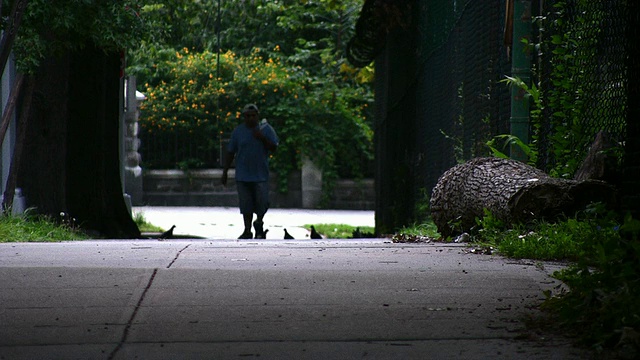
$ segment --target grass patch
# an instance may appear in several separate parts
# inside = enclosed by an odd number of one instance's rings
[[[136,212],[134,215],[133,219],[139,229],[142,233],[151,232],[155,233],[156,232],[164,232],[166,229],[159,227],[148,222],[144,216],[144,214],[140,212]]]
[[[430,219],[424,223],[420,224],[415,224],[411,226],[404,227],[397,232],[403,234],[414,236],[428,237],[429,238],[437,239],[441,237],[437,229],[437,226]]]
[[[509,230],[480,229],[479,240],[495,247],[502,255],[515,258],[522,258],[540,260],[564,260],[575,261],[583,257],[586,245],[602,237],[616,236],[612,227],[608,229],[600,228],[595,224],[574,219],[570,219],[557,223],[540,222],[532,226],[516,226]]]
[[[92,238],[79,229],[57,222],[48,217],[40,215],[30,215],[28,212],[21,215],[0,215],[0,243],[17,242],[54,242],[91,239]],[[147,222],[142,213],[135,213],[134,220],[141,232],[163,232],[163,229]]]
[[[302,227],[309,229],[311,225],[315,226],[316,231],[327,238],[332,239],[344,239],[353,238],[354,232],[357,228],[361,233],[371,235],[373,238],[375,229],[373,227],[365,226],[360,226],[358,227],[344,224],[306,224]]]
[[[60,225],[51,219],[44,216],[23,214],[19,216],[8,216],[6,215],[0,216],[0,242],[54,242],[74,240],[84,240],[89,239],[88,235],[64,225]]]
[[[501,255],[516,258],[522,258],[538,260],[560,260],[577,261],[589,256],[592,246],[608,238],[619,238],[619,226],[615,219],[615,215],[607,212],[603,217],[596,214],[605,212],[601,209],[591,211],[591,215],[565,219],[554,222],[538,221],[528,225],[517,224],[508,229],[489,213],[485,213],[484,218],[477,221],[481,229],[472,237],[475,241],[494,246]]]
[[[561,280],[570,289],[559,294],[546,293],[547,298],[542,305],[552,319],[547,325],[574,335],[581,344],[599,351],[605,351],[620,347],[620,343],[630,338],[631,342],[625,345],[632,358],[640,358],[640,251],[640,222],[628,216],[623,221],[617,213],[607,211],[597,204],[593,204],[575,217],[552,223],[542,221],[532,224],[514,226],[507,230],[487,213],[478,223],[482,228],[473,236],[474,240],[495,246],[501,255],[516,258],[524,258],[538,260],[568,260],[570,265],[552,275]]]

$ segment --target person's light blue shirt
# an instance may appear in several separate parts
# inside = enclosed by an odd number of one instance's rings
[[[236,127],[232,133],[230,141],[227,147],[227,151],[235,153],[235,160],[236,164],[235,173],[235,177],[236,181],[254,182],[264,182],[269,180],[269,152],[261,141],[257,139],[253,136],[253,129],[248,127],[243,123]],[[279,141],[274,129],[267,123],[258,125],[265,137],[278,146]]]

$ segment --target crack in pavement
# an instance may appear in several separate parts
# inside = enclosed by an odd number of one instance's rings
[[[117,345],[111,353],[108,358],[110,360],[114,359],[116,355],[120,350],[126,341],[132,324],[135,319],[148,291],[152,284],[158,271],[156,267],[150,277],[150,278],[133,311],[131,316],[126,325],[121,339]]]
[[[175,263],[182,252],[188,248],[191,244],[189,244],[185,246],[185,247],[178,251],[178,252],[175,257],[169,264],[166,268],[169,269]]]
[[[126,325],[121,339],[109,356],[108,359],[110,360],[114,359],[117,354],[125,343],[126,343],[130,329],[145,298],[145,297],[153,282],[158,271],[158,268],[155,268],[137,303],[131,316]],[[192,244],[189,244],[180,250],[179,250],[174,258],[166,267],[168,269],[177,261],[181,253],[188,248]]]

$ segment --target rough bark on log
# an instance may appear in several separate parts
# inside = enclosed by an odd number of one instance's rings
[[[442,236],[447,237],[459,232],[468,231],[476,225],[476,219],[484,217],[485,209],[507,225],[526,222],[536,219],[552,219],[562,214],[574,213],[593,201],[611,202],[615,197],[615,189],[603,181],[593,180],[581,181],[553,178],[542,171],[526,164],[515,160],[485,157],[473,159],[465,163],[455,166],[444,173],[433,190],[430,205],[432,218]]]
[[[615,156],[607,152],[616,146],[613,140],[604,131],[600,131],[596,134],[594,142],[591,145],[587,154],[579,169],[575,172],[574,180],[581,181],[591,179],[602,180],[614,185],[620,179],[617,163]]]

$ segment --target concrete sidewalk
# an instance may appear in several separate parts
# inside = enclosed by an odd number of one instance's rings
[[[177,225],[173,232],[178,235],[191,235],[211,239],[236,239],[243,231],[243,220],[238,208],[220,207],[170,207],[147,206],[132,208],[133,214],[141,214],[148,222],[168,230],[173,225]],[[303,227],[307,224],[346,224],[354,226],[375,226],[374,211],[333,210],[285,209],[276,208],[268,211],[264,219],[264,227],[269,230],[266,239],[284,239],[284,228],[297,239],[309,239],[309,230]]]
[[[0,359],[325,359],[585,359],[587,354],[571,347],[567,341],[526,330],[522,320],[528,314],[535,314],[544,289],[553,289],[558,283],[547,274],[558,267],[553,264],[511,260],[495,256],[470,254],[463,245],[451,244],[394,244],[383,239],[355,240],[263,240],[173,240],[89,241],[85,242],[0,244]]]

